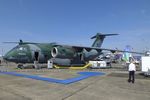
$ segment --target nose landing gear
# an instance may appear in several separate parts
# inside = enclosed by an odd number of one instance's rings
[[[18,64],[17,68],[23,69],[26,68],[22,65],[24,64]]]

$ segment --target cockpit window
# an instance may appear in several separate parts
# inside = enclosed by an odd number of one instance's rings
[[[22,50],[25,48],[21,47],[18,49],[22,51]]]
[[[27,51],[27,48],[23,47],[19,47],[18,50],[19,51]]]
[[[27,51],[27,48],[25,47],[20,46],[17,46],[11,50],[23,51]]]

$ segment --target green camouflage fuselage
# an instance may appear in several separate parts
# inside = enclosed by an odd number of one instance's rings
[[[36,44],[26,44],[18,45],[8,52],[4,57],[7,61],[10,61],[18,63],[33,63],[33,62],[35,59],[35,52],[38,52],[39,54],[38,60],[41,64],[42,63],[48,62],[46,61],[52,57],[51,54],[51,50],[55,44],[56,43],[38,43]]]

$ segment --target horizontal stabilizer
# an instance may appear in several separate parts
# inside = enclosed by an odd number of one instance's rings
[[[118,35],[118,34],[102,34],[102,33],[97,33],[95,36],[91,37],[91,39],[95,39],[94,43],[92,44],[92,47],[101,47],[102,44],[104,39],[106,36]],[[96,39],[95,38],[96,38]]]
[[[93,39],[98,37],[102,37],[105,38],[105,36],[109,36],[118,35],[120,34],[106,34],[98,33],[94,36],[90,38]]]

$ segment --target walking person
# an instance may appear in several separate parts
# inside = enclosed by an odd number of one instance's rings
[[[135,81],[135,75],[136,67],[133,60],[132,62],[131,60],[131,64],[130,62],[128,70],[129,72],[129,77],[128,81],[130,84],[130,82],[134,83]]]

